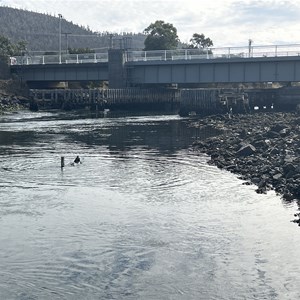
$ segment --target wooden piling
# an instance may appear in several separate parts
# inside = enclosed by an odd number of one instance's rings
[[[64,161],[64,157],[62,155],[61,160],[61,168],[64,168],[65,164]]]

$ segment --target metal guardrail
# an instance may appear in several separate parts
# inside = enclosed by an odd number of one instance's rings
[[[222,58],[226,59],[237,58],[275,57],[300,56],[300,44],[292,44],[290,45],[253,46],[249,47],[229,47],[217,48],[195,49],[158,50],[156,51],[126,51],[126,60],[134,62],[143,61],[158,61],[177,60],[210,59]],[[108,62],[108,52],[103,52],[101,53],[71,54],[53,55],[30,55],[11,57],[11,65],[21,65],[44,64],[63,64]]]
[[[108,52],[104,53],[96,53],[74,54],[52,55],[30,55],[10,57],[10,61],[11,65],[28,65],[51,64],[58,64],[91,63],[108,62]]]
[[[169,50],[147,51],[127,51],[127,57],[128,61],[137,61],[170,60],[181,60],[204,59],[209,59],[224,58],[228,59],[235,58],[245,58],[268,57],[300,56],[300,44],[294,44],[292,45],[279,45],[263,46],[241,47],[229,47],[217,48],[195,49],[185,49]]]

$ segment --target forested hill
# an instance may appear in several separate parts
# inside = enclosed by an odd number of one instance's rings
[[[59,20],[58,16],[55,16],[7,7],[0,6],[0,34],[8,38],[13,42],[17,42],[23,40],[27,42],[27,49],[30,51],[58,51],[59,47]],[[73,22],[62,19],[61,22],[61,30],[62,34],[61,41],[62,42],[61,46],[63,51],[67,50],[67,46],[73,48],[82,48],[99,49],[108,47],[110,42],[109,28],[105,28],[106,31],[97,33],[92,31],[88,28],[74,24]],[[113,41],[116,46],[120,46],[121,40],[126,40],[127,45],[130,45],[134,49],[142,49],[144,46],[145,35],[141,33],[125,33],[121,35],[114,34]]]

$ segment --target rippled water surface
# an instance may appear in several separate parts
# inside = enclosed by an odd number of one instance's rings
[[[300,228],[290,221],[297,209],[294,203],[288,205],[272,193],[265,195],[256,194],[253,186],[246,186],[232,174],[225,172],[207,164],[208,158],[192,150],[191,145],[196,138],[204,138],[214,134],[189,127],[191,121],[174,115],[136,116],[96,118],[41,112],[36,114],[23,112],[0,117],[0,299],[237,299],[300,299]],[[77,166],[70,166],[76,155],[80,155],[83,163]],[[66,166],[62,172],[60,165],[60,156],[65,156]]]

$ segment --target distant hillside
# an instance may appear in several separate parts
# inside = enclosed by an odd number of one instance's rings
[[[51,15],[39,13],[7,7],[0,6],[0,35],[3,35],[7,37],[13,42],[17,42],[23,40],[27,42],[27,47],[29,51],[58,51],[59,47],[59,18]],[[95,49],[108,48],[110,44],[110,36],[108,32],[95,33],[88,28],[74,24],[62,18],[61,23],[61,33],[62,31],[61,46],[63,51],[67,50],[67,46],[73,48],[88,48]],[[133,49],[143,49],[144,43],[145,35],[141,33],[125,33],[122,35],[114,34],[112,39],[115,47],[120,47],[120,44],[124,42],[129,47]]]

